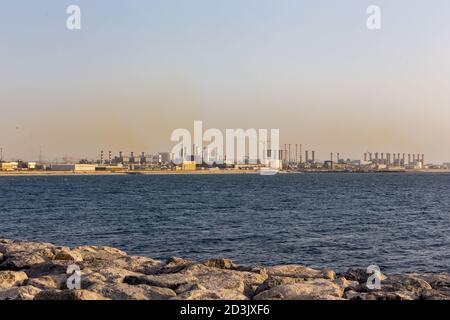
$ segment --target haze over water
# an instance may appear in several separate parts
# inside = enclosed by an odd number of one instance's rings
[[[130,253],[164,259],[174,255],[199,260],[223,256],[244,264],[269,264],[298,263],[318,267],[326,267],[342,270],[351,267],[365,267],[377,263],[385,273],[421,271],[450,271],[450,238],[448,230],[450,219],[449,174],[280,174],[270,177],[255,175],[220,175],[56,176],[0,177],[0,237],[53,242],[59,245],[101,245],[116,246]]]

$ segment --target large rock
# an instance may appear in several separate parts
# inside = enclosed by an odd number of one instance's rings
[[[0,270],[14,270],[16,271],[29,268],[35,264],[48,261],[54,258],[54,246],[47,243],[42,243],[19,241],[2,241],[0,244],[0,252],[2,255]]]
[[[83,269],[81,272],[81,287],[86,288],[92,285],[105,283],[114,284],[123,283],[126,277],[137,277],[142,275],[128,270],[108,267],[101,270]]]
[[[24,284],[38,288],[42,290],[57,289],[65,289],[66,287],[67,275],[63,274],[59,275],[47,275],[36,278],[30,278],[25,281]]]
[[[299,283],[303,283],[304,279],[300,278],[286,277],[273,276],[269,276],[266,280],[255,289],[254,295],[257,295],[263,292],[271,289],[277,286],[283,285],[287,285]]]
[[[266,291],[260,293],[254,297],[254,300],[332,300],[341,299],[343,295],[343,291],[341,287],[329,280],[323,279],[313,279],[310,280],[292,284],[280,285],[274,287]]]
[[[78,251],[74,250],[69,250],[63,249],[65,250],[58,250],[55,255],[54,258],[54,260],[64,260],[68,261],[79,262],[83,261],[83,257],[82,256]]]
[[[344,291],[353,290],[357,289],[359,286],[359,282],[355,281],[348,280],[343,277],[336,278],[333,282],[341,287]]]
[[[425,300],[450,300],[450,291],[446,290],[441,291],[433,289],[429,290],[424,290],[421,292],[420,299]]]
[[[164,264],[160,261],[145,257],[137,256],[124,256],[118,258],[114,260],[114,266],[120,268],[139,273],[148,274],[153,274],[157,272]]]
[[[127,256],[127,253],[121,250],[115,248],[103,246],[99,247],[95,246],[80,246],[71,250],[81,256],[84,261],[91,261],[100,260],[113,261],[122,257]]]
[[[415,300],[419,298],[416,294],[407,291],[387,292],[382,291],[362,292],[357,292],[350,290],[345,293],[345,297],[350,300]]]
[[[381,282],[381,290],[390,292],[399,291],[408,291],[418,295],[420,295],[423,290],[430,290],[432,289],[431,285],[421,278],[413,275],[394,275]]]
[[[178,296],[179,295],[186,293],[190,291],[203,290],[207,290],[206,288],[201,285],[197,283],[189,283],[178,286],[175,290],[174,290]]]
[[[45,290],[39,292],[34,298],[34,300],[110,300],[97,293],[85,290]]]
[[[48,275],[59,275],[66,274],[69,266],[74,264],[74,261],[60,260],[53,260],[55,261],[50,261],[36,264],[32,265],[29,269],[25,270],[29,278],[36,278]]]
[[[223,258],[220,258],[216,259],[211,259],[205,262],[205,265],[209,267],[212,267],[222,269],[236,269],[236,267],[232,261],[233,260]]]
[[[368,288],[366,283],[361,283],[355,288],[351,288],[358,292],[375,294],[378,299],[382,293],[386,293],[386,297],[391,297],[391,294],[397,294],[397,296],[402,297],[406,296],[411,297],[419,297],[422,291],[427,290],[431,290],[432,288],[426,281],[416,276],[410,275],[393,275],[380,282],[380,289],[372,289]]]
[[[275,266],[266,268],[268,274],[272,276],[287,277],[310,279],[322,278],[334,280],[336,276],[334,271],[328,269],[322,270],[316,270],[305,266],[299,265],[281,265],[279,266]]]
[[[124,269],[117,268],[113,267],[106,267],[106,268],[95,270],[94,271],[104,277],[108,283],[120,283],[124,282],[125,278],[131,276],[140,276],[141,274],[131,271]],[[82,276],[88,272],[88,268],[82,271]]]
[[[205,287],[208,290],[214,291],[224,289],[236,291],[248,297],[253,296],[255,289],[267,278],[267,274],[265,272],[257,273],[242,271],[237,271],[210,267],[200,264],[196,264],[185,268],[182,272],[183,274],[192,276],[198,278],[198,283]]]
[[[346,272],[341,275],[348,280],[354,281],[358,281],[361,284],[366,284],[368,279],[372,274],[368,273],[366,269],[356,268],[351,268],[346,271]],[[387,277],[383,274],[380,275],[380,280],[382,281],[386,279]]]
[[[108,284],[102,284],[98,283],[93,285],[88,288],[90,291],[95,292],[105,297],[115,300],[166,300],[175,297],[176,293],[172,290],[167,288],[162,288],[145,285],[129,285],[124,283]]]
[[[248,300],[248,297],[234,290],[222,289],[216,290],[198,289],[196,290],[188,291],[172,299],[181,300]]]
[[[28,279],[27,275],[23,272],[7,271],[0,271],[0,289],[7,289],[11,288],[15,286],[18,286],[22,284],[24,280]]]
[[[153,270],[152,269],[153,273],[145,273],[147,274],[151,274],[170,273],[176,273],[181,271],[191,266],[196,264],[195,262],[181,258],[177,257],[170,257],[165,263],[155,270]]]
[[[133,276],[127,276],[124,280],[125,283],[133,285],[145,284],[147,285],[160,287],[173,289],[174,290],[183,285],[190,285],[194,284],[198,282],[197,278],[191,275],[187,275],[178,273],[172,274],[147,275]]]
[[[0,253],[7,255],[20,252],[30,253],[41,252],[53,252],[54,248],[54,245],[47,243],[35,242],[17,241],[5,240],[0,241]]]
[[[37,264],[43,263],[47,261],[51,260],[50,252],[26,253],[28,252],[15,252],[17,253],[12,253],[4,255],[4,261],[0,265],[0,270],[9,270],[20,271],[18,270],[28,269]]]
[[[108,282],[107,277],[95,271],[87,269],[86,269],[82,271],[81,276],[81,289],[84,289],[89,287],[95,284],[99,284],[106,283]],[[116,282],[120,284],[121,281]]]
[[[32,286],[26,285],[28,286],[14,287],[9,289],[5,289],[1,290],[0,288],[0,300],[33,300],[34,298],[41,290],[33,286]]]
[[[441,273],[437,274],[412,274],[410,275],[424,280],[428,283],[429,283],[432,288],[438,290],[442,288],[450,288],[450,274],[446,273]]]

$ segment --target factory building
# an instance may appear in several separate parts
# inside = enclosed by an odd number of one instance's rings
[[[83,172],[95,172],[96,170],[97,165],[93,164],[53,164],[49,167],[51,171],[64,171]]]
[[[18,162],[1,162],[0,165],[0,170],[3,171],[14,171],[18,169]]]
[[[35,170],[37,166],[37,163],[35,162],[28,162],[27,165],[27,169],[30,170]]]
[[[183,161],[181,168],[181,170],[186,171],[195,171],[196,169],[196,162],[194,161]]]
[[[169,152],[160,152],[158,155],[159,164],[160,163],[168,163],[172,161],[172,154]]]

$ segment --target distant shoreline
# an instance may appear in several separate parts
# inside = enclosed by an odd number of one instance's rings
[[[259,174],[259,171],[251,170],[235,170],[201,171],[202,170],[194,171],[136,171],[110,172],[106,171],[88,172],[59,171],[44,171],[4,172],[0,172],[0,176],[74,176],[78,175],[87,176],[118,175],[190,175],[205,174],[209,175],[224,174]],[[285,172],[279,172],[282,173],[287,173]]]
[[[60,171],[24,171],[20,172],[16,171],[8,172],[0,172],[0,177],[9,176],[17,177],[18,176],[93,176],[116,175],[200,175],[207,175],[240,174],[259,174],[259,171],[255,170],[208,170],[186,171],[177,171],[164,170],[160,171],[130,171],[112,172],[108,171],[86,172]],[[355,172],[337,171],[280,171],[279,174],[316,174],[339,173],[345,174],[374,173],[402,173],[406,174],[413,173],[450,173],[450,170],[437,169],[435,170],[425,169],[427,170],[417,170],[395,171],[391,172],[387,171]]]

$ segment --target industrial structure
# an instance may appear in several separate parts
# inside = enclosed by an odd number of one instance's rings
[[[43,162],[41,152],[38,162],[10,161],[3,161],[3,149],[1,149],[0,171],[6,172],[25,171],[45,171],[85,173],[102,172],[119,172],[162,171],[228,170],[241,170],[256,171],[262,168],[272,168],[288,172],[396,172],[431,169],[450,169],[450,164],[437,165],[425,164],[425,154],[411,153],[369,152],[364,153],[362,159],[353,160],[343,158],[340,152],[332,152],[323,160],[319,160],[316,150],[305,149],[302,144],[284,144],[281,150],[263,150],[263,158],[256,161],[250,161],[248,156],[238,162],[234,160],[225,158],[222,164],[211,164],[205,160],[209,158],[209,153],[205,150],[194,155],[183,157],[183,161],[179,162],[175,161],[172,152],[162,152],[150,154],[144,152],[138,153],[133,152],[127,153],[121,151],[115,155],[110,151],[100,151],[98,160],[92,161],[83,159],[76,162],[68,160],[50,163]],[[278,159],[271,159],[272,154],[278,154]],[[182,149],[182,154],[187,152]],[[196,150],[194,145],[192,150]]]

